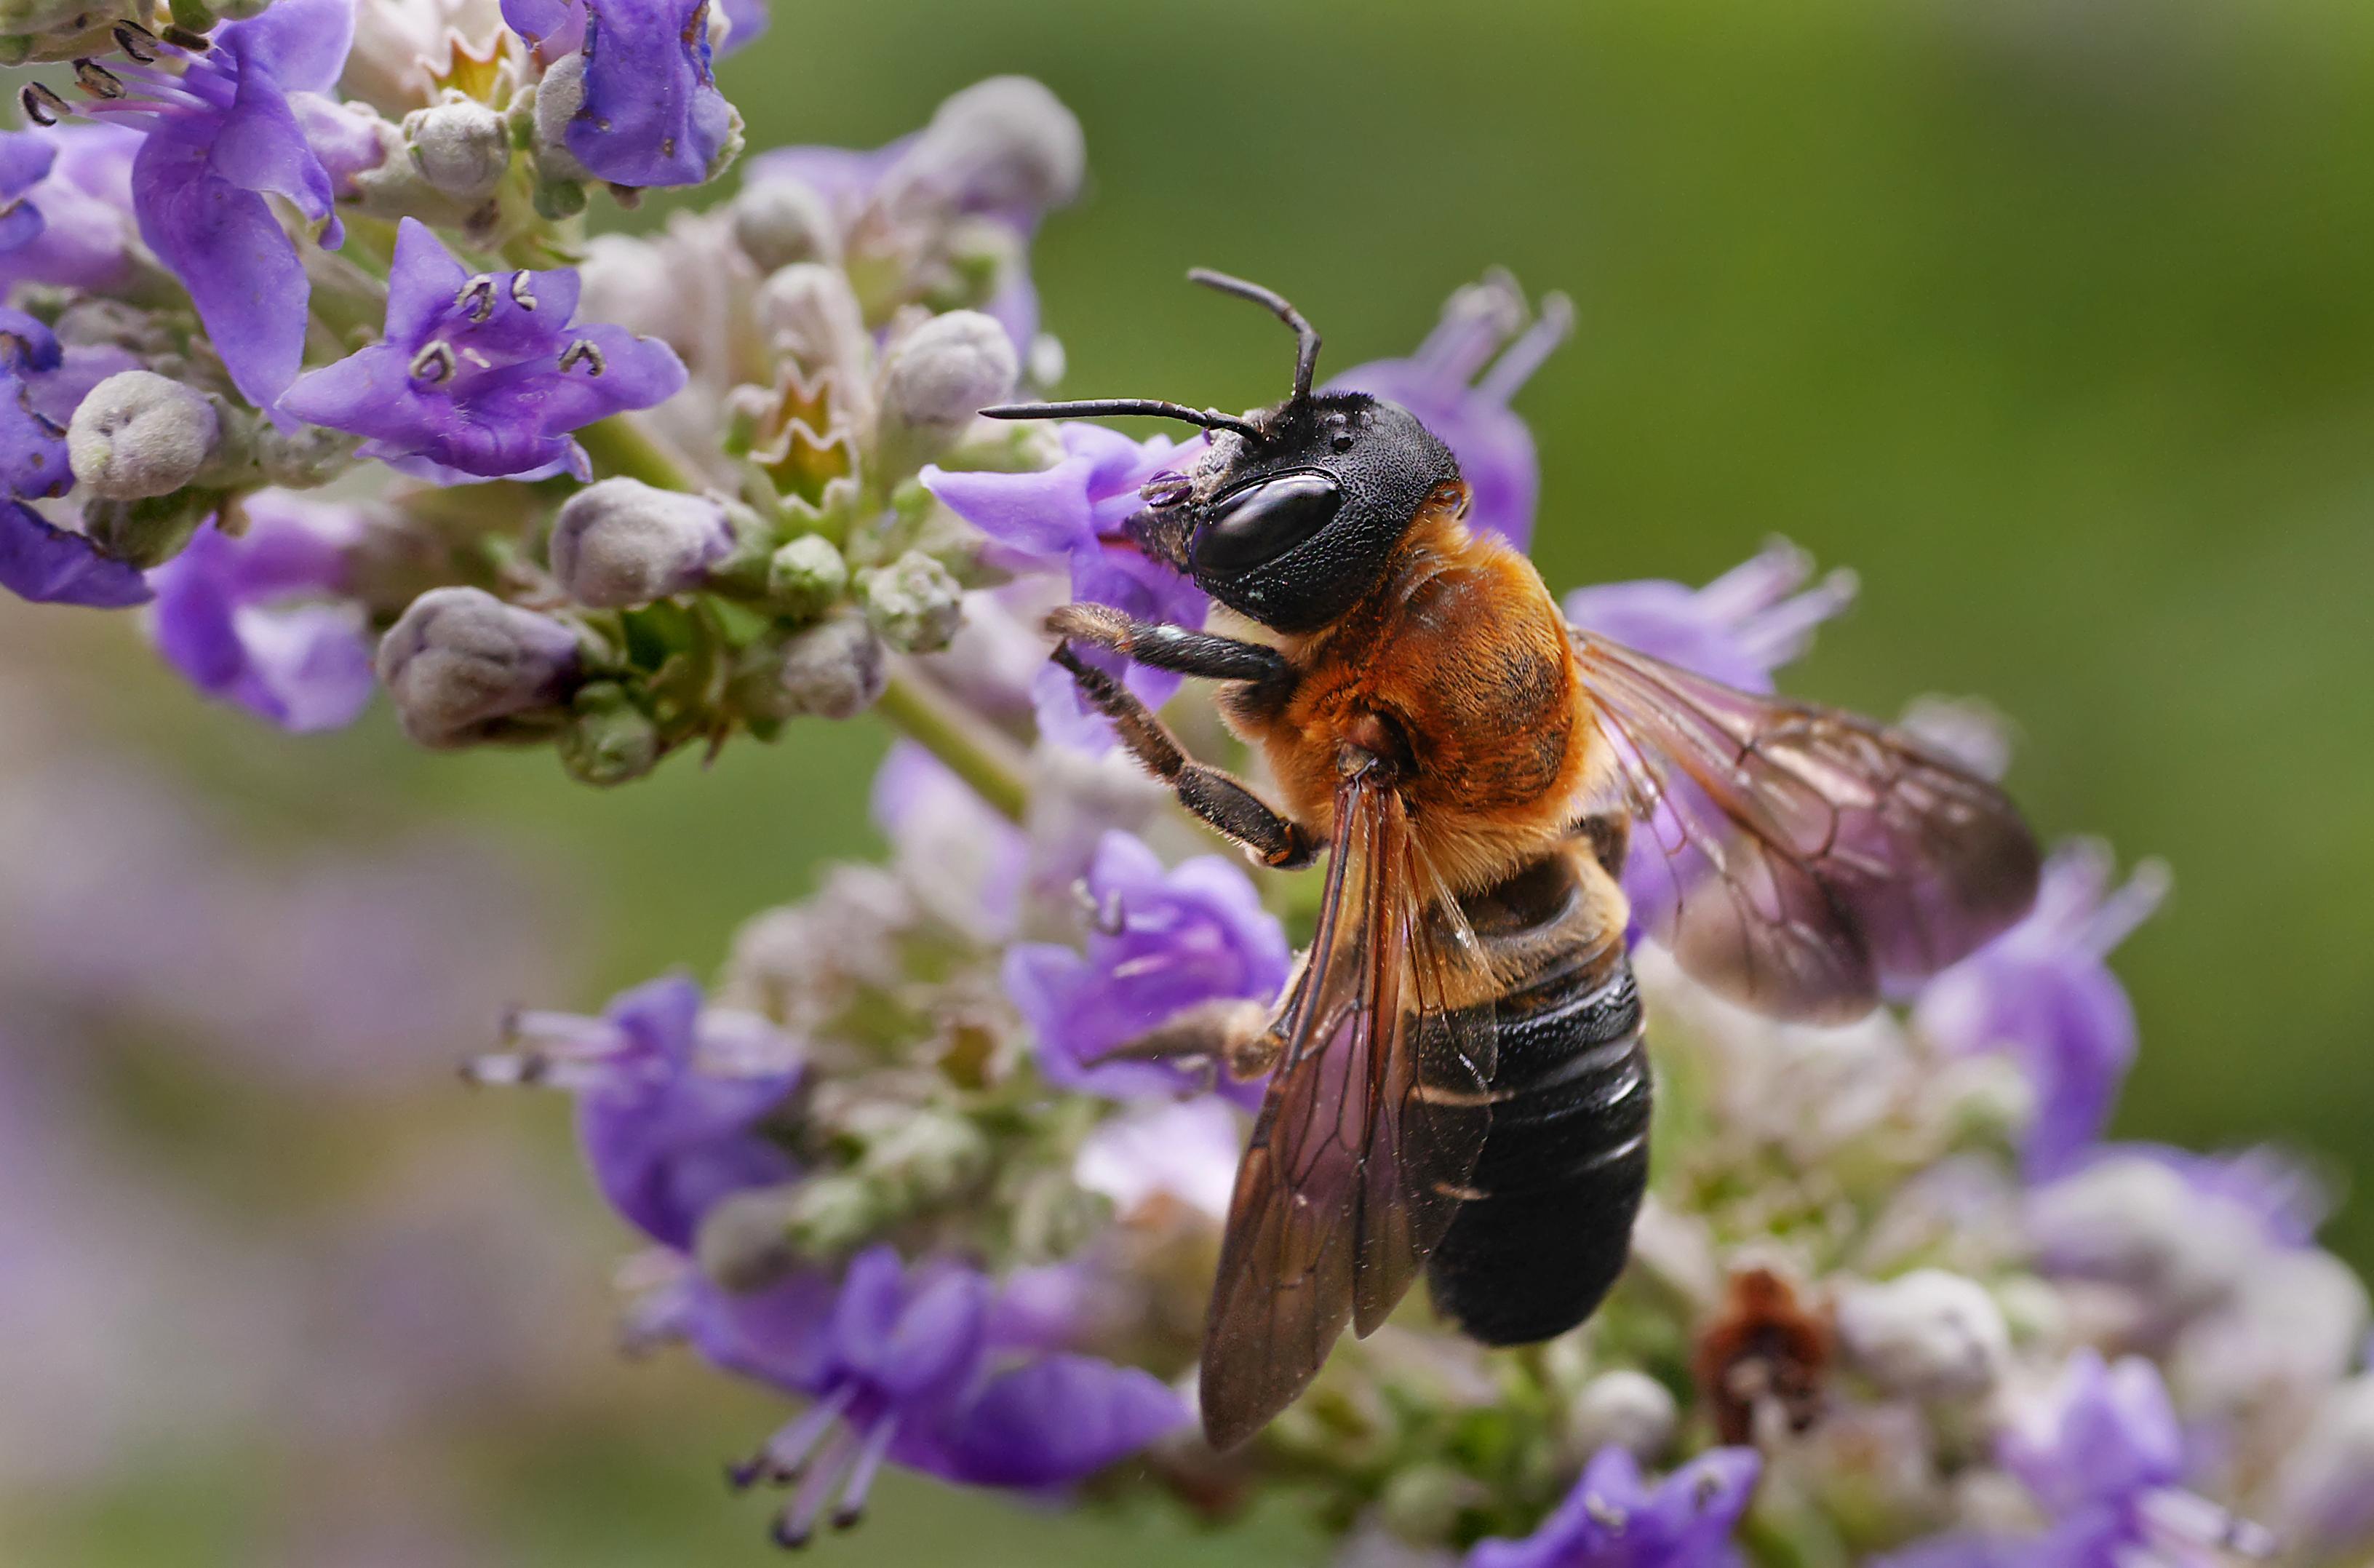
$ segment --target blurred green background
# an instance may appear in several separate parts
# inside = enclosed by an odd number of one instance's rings
[[[1070,348],[1068,390],[1249,407],[1277,395],[1287,363],[1275,327],[1182,285],[1188,265],[1218,265],[1280,287],[1322,324],[1334,368],[1414,346],[1449,290],[1497,262],[1577,300],[1581,330],[1523,395],[1545,470],[1536,554],[1554,588],[1634,575],[1706,580],[1778,533],[1863,576],[1863,600],[1787,678],[1792,691],[1889,713],[1921,692],[1983,693],[2018,724],[2015,789],[2050,836],[2086,832],[2174,863],[2176,897],[2121,954],[2145,1041],[2119,1130],[2210,1147],[2273,1138],[2311,1153],[2343,1187],[2374,1171],[2374,9],[2339,0],[1792,0],[1787,5],[1380,0],[1118,6],[1108,0],[777,0],[772,33],[722,71],[758,148],[790,141],[875,145],[919,124],[947,91],[997,71],[1038,75],[1078,111],[1090,138],[1090,196],[1050,223],[1036,255],[1048,324]],[[0,1560],[54,1564],[717,1564],[770,1562],[760,1506],[724,1498],[716,1466],[771,1424],[777,1407],[677,1362],[614,1370],[600,1270],[623,1239],[574,1179],[558,1102],[459,1093],[444,1069],[475,1039],[419,1039],[395,1096],[258,1094],[127,1027],[117,1065],[83,1091],[159,1187],[214,1200],[224,1225],[332,1205],[358,1143],[470,1150],[537,1188],[536,1224],[565,1228],[589,1282],[536,1308],[561,1372],[525,1394],[410,1427],[300,1441],[268,1403],[224,1423],[142,1423],[98,1474],[0,1487]],[[559,994],[517,999],[585,1005],[669,963],[710,971],[741,917],[807,889],[819,861],[870,851],[863,787],[885,735],[870,723],[811,729],[605,796],[570,786],[546,755],[424,757],[401,744],[383,708],[349,734],[295,741],[193,701],[116,620],[0,605],[7,681],[70,715],[76,744],[188,781],[239,855],[276,867],[433,830],[499,846],[536,889]],[[1223,1542],[1173,1521],[1040,1518],[911,1484],[820,1558],[874,1562],[1306,1560],[1311,1549],[1284,1519]],[[2344,1207],[2331,1236],[2360,1267],[2374,1265],[2374,1200]],[[335,1332],[311,1376],[344,1375]]]

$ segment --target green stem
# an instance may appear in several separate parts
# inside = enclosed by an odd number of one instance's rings
[[[683,461],[629,414],[612,415],[576,432],[597,470],[606,476],[627,476],[656,488],[698,493],[706,488]]]
[[[1019,748],[941,693],[929,679],[901,663],[895,666],[875,710],[905,735],[925,748],[1005,816],[1019,823],[1028,806],[1028,789]]]

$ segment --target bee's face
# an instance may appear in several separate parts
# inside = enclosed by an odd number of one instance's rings
[[[1215,432],[1207,457],[1193,475],[1159,475],[1145,488],[1147,509],[1131,520],[1131,531],[1145,548],[1186,572],[1215,599],[1276,631],[1311,631],[1340,617],[1373,586],[1421,505],[1440,487],[1459,477],[1449,449],[1404,408],[1361,393],[1324,393],[1284,404],[1253,420],[1263,432],[1258,440],[1228,430]]]

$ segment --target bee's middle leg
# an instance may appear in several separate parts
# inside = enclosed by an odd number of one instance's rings
[[[1146,705],[1105,672],[1084,662],[1067,643],[1059,643],[1052,657],[1068,672],[1089,704],[1114,722],[1123,746],[1158,778],[1169,784],[1182,805],[1224,835],[1248,848],[1266,865],[1286,869],[1309,866],[1322,847],[1317,840],[1228,773],[1192,759]]]
[[[1233,1079],[1246,1081],[1266,1075],[1283,1054],[1284,1044],[1269,1004],[1249,998],[1217,999],[1188,1008],[1147,1032],[1095,1055],[1094,1061],[1199,1061],[1214,1063]]]

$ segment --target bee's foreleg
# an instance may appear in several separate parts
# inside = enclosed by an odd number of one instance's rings
[[[1247,1080],[1263,1076],[1275,1066],[1284,1045],[1272,1021],[1273,1007],[1254,999],[1234,998],[1210,1001],[1182,1010],[1145,1033],[1096,1055],[1094,1063],[1135,1060],[1205,1062],[1216,1064],[1236,1080]]]
[[[1283,869],[1308,866],[1322,847],[1316,839],[1225,772],[1191,759],[1146,705],[1103,671],[1084,662],[1067,643],[1060,643],[1052,654],[1053,661],[1068,671],[1088,703],[1114,722],[1123,747],[1157,777],[1170,785],[1184,807],[1226,836],[1248,848],[1264,864]]]
[[[1052,611],[1045,625],[1053,635],[1111,649],[1148,666],[1197,678],[1275,687],[1292,684],[1295,667],[1282,652],[1267,645],[1136,619],[1103,604],[1075,603]]]

